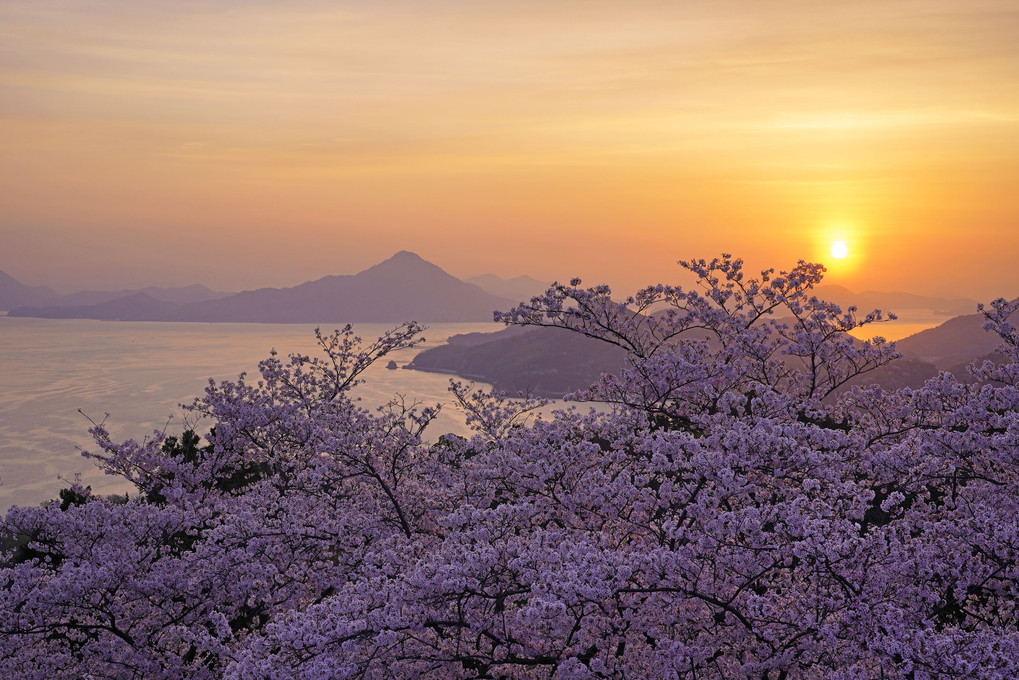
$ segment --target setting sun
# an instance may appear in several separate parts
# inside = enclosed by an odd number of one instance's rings
[[[831,257],[838,259],[843,259],[848,256],[849,252],[847,244],[843,241],[837,241],[831,245]]]

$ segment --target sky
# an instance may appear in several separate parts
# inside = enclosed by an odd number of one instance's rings
[[[69,290],[201,283],[223,290],[292,285],[329,274],[354,273],[407,248],[460,277],[486,273],[608,284],[621,292],[657,282],[682,282],[676,260],[734,253],[751,267],[787,269],[801,259],[826,263],[829,282],[858,290],[903,290],[987,298],[1019,295],[1019,7],[1014,0],[624,0],[398,0],[385,2],[182,0],[0,1],[0,268],[24,283]],[[831,257],[834,242],[845,243],[846,258]]]

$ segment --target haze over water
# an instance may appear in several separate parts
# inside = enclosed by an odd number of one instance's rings
[[[142,439],[158,429],[177,434],[184,428],[179,404],[203,393],[209,378],[234,380],[241,371],[257,376],[257,365],[275,346],[282,357],[293,352],[313,354],[316,348],[312,325],[155,323],[33,319],[0,317],[0,515],[12,504],[27,505],[51,499],[78,474],[99,493],[121,493],[133,489],[118,478],[104,475],[75,448],[96,449],[87,431],[89,424],[78,409],[99,422],[109,412],[108,424],[114,439]],[[398,394],[428,404],[449,401],[448,376],[417,371],[384,369],[388,359],[366,371],[366,382],[355,391],[367,408],[382,405]],[[498,329],[494,323],[434,324],[425,331],[426,347],[442,343],[450,334]],[[466,432],[462,417],[451,404],[430,427],[433,438],[446,432]],[[360,324],[354,328],[368,342],[393,326],[384,324]],[[396,352],[391,358],[401,365],[409,361],[418,350]],[[197,428],[202,435],[207,429],[207,423]]]

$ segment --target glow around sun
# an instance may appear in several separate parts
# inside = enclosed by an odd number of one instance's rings
[[[849,253],[848,246],[845,241],[835,241],[831,247],[831,256],[836,259],[843,259],[847,257]]]

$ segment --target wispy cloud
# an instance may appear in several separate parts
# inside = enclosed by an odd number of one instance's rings
[[[285,215],[302,216],[290,229],[321,236],[324,223],[336,223],[335,245],[370,222],[365,239],[413,219],[454,253],[464,223],[495,238],[511,219],[529,224],[533,236],[555,229],[582,239],[595,232],[604,250],[639,252],[629,240],[659,247],[671,239],[668,224],[688,219],[710,228],[692,238],[711,245],[710,233],[737,240],[795,223],[805,229],[837,212],[884,223],[926,218],[961,225],[966,205],[996,225],[1019,218],[1007,185],[1018,181],[1019,51],[1014,45],[1019,9],[1012,0],[865,0],[841,4],[818,0],[564,1],[325,2],[156,1],[133,3],[0,0],[0,134],[6,141],[0,164],[5,214],[18,217],[0,228],[28,232],[37,224],[102,222],[127,233],[158,208],[163,222],[207,225],[211,214],[224,235],[258,221],[266,232]],[[523,245],[503,247],[507,256],[556,260]],[[769,253],[781,250],[774,237],[759,245]],[[626,233],[609,225],[630,215]],[[965,168],[966,181],[944,180]]]

